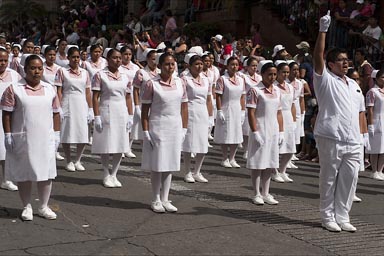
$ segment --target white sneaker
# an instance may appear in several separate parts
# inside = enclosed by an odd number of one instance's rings
[[[357,230],[356,227],[355,227],[351,224],[347,222],[343,223],[339,223],[339,225],[341,229],[341,230],[349,232],[355,232]]]
[[[241,142],[238,146],[239,149],[243,149],[243,144]]]
[[[229,161],[229,159],[227,159],[221,162],[221,166],[225,167],[226,168],[232,168],[232,166]]]
[[[193,177],[191,172],[189,172],[185,175],[184,180],[185,182],[190,183],[195,183],[195,181],[194,177]]]
[[[194,174],[192,175],[195,181],[203,183],[208,183],[208,180],[199,172],[198,174]]]
[[[9,181],[5,181],[1,183],[0,187],[3,189],[11,191],[17,191],[18,189],[18,188],[13,182]]]
[[[289,177],[287,173],[280,173],[280,177],[285,181],[283,182],[292,182],[294,181],[290,178]]]
[[[247,159],[248,157],[248,151],[245,151],[243,155],[243,159]]]
[[[214,138],[210,133],[208,136],[208,140],[213,140]]]
[[[208,141],[208,148],[213,148],[213,147]]]
[[[121,188],[122,187],[122,183],[118,180],[116,176],[111,176],[111,179],[116,188]]]
[[[286,182],[284,180],[280,175],[280,173],[276,172],[278,173],[272,174],[271,179],[276,182],[282,183]]]
[[[322,227],[326,229],[331,232],[340,232],[341,230],[340,226],[335,222],[334,222],[330,221],[332,222],[322,223]]]
[[[360,202],[363,200],[355,195],[353,199],[353,202]]]
[[[383,181],[384,179],[379,173],[380,172],[375,172],[372,174],[372,178],[376,180]]]
[[[76,170],[75,166],[73,162],[69,162],[66,166],[65,169],[70,172],[75,172]]]
[[[287,167],[289,169],[298,169],[298,167],[291,161],[289,161]]]
[[[91,136],[89,139],[89,140],[88,144],[91,145],[92,145],[93,141],[93,137]]]
[[[80,161],[79,161],[75,163],[74,166],[77,171],[85,171],[85,169],[83,165],[82,165]]]
[[[165,208],[163,206],[162,202],[158,201],[153,202],[151,204],[151,208],[154,212],[159,213],[163,213],[165,212]]]
[[[127,152],[129,153],[125,153],[125,156],[129,158],[136,158],[136,155],[132,152]]]
[[[232,167],[236,168],[240,168],[241,166],[237,163],[235,159],[231,160],[229,163]]]
[[[108,175],[110,176],[105,177],[103,180],[103,185],[108,188],[114,188],[115,186],[115,184],[113,180],[112,176]]]
[[[125,157],[125,153],[122,153],[122,159],[126,158]]]
[[[196,156],[196,154],[195,153],[191,153],[191,158],[195,158]]]
[[[163,200],[162,205],[167,212],[177,212],[178,209],[170,203],[172,202],[170,201],[164,201]]]
[[[53,220],[54,220],[58,217],[57,216],[49,207],[44,207],[46,208],[39,208],[38,211],[38,215],[46,219]]]
[[[29,203],[23,210],[21,214],[21,219],[25,221],[32,221],[33,219],[33,212],[32,207]]]
[[[295,154],[294,154],[291,159],[291,161],[295,161],[299,160]]]
[[[260,195],[256,195],[252,200],[254,204],[259,205],[264,205],[264,201],[262,196]]]
[[[381,176],[383,179],[384,181],[384,173],[382,172],[378,172],[379,176]]]
[[[61,153],[57,152],[56,153],[56,160],[60,161],[64,160],[64,157],[59,154]]]
[[[263,198],[264,202],[270,205],[277,205],[279,202],[277,200],[276,201],[272,195],[268,194],[267,196],[263,196]]]

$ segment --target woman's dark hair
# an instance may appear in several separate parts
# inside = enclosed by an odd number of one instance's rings
[[[24,47],[28,44],[26,43],[33,43],[34,45],[34,43],[33,39],[29,39],[25,40],[22,47]]]
[[[26,72],[26,71],[29,66],[31,61],[36,60],[38,60],[36,59],[40,60],[41,63],[43,63],[42,59],[37,55],[35,54],[31,54],[33,55],[28,56],[25,61],[24,71]]]
[[[169,53],[164,53],[160,56],[159,61],[159,65],[162,65],[167,57],[172,57],[176,62],[175,56]]]
[[[253,62],[251,61],[257,61],[257,59],[256,58],[251,56],[252,57],[248,57],[246,60],[247,67],[248,66]]]
[[[348,68],[346,76],[350,78],[351,78],[351,76],[354,72],[358,72],[357,69],[353,68]]]
[[[133,62],[135,61],[135,57],[134,50],[129,46],[126,45],[124,46],[120,49],[120,53],[122,54],[128,50],[130,50],[132,54],[131,61],[132,62]]]
[[[202,61],[202,58],[198,55],[194,55],[190,58],[189,63],[189,65],[192,65],[194,62],[199,60]]]
[[[299,66],[297,62],[291,61],[293,62],[289,63],[289,65],[288,65],[291,71],[295,65]]]
[[[239,63],[239,59],[235,56],[230,56],[232,57],[229,57],[227,61],[227,65],[234,60],[237,60]]]
[[[69,48],[67,52],[67,56],[72,56],[75,52],[79,52],[80,55],[80,50],[78,48],[74,46],[73,46]]]
[[[56,52],[56,47],[52,46],[47,46],[49,47],[46,47],[44,51],[44,55],[46,55],[49,51],[53,51],[52,50]]]
[[[121,52],[116,49],[113,48],[109,50],[107,54],[107,59],[109,59],[112,55],[115,51],[116,52],[120,53]]]
[[[154,53],[158,53],[157,52],[156,50],[151,50],[147,53],[146,58],[147,60],[150,56],[151,55]]]
[[[90,49],[91,54],[95,49],[100,48],[98,49],[102,49],[102,48],[100,44],[93,44],[90,48]]]
[[[287,66],[288,67],[290,66],[285,62],[283,62],[278,65],[277,66],[277,70],[279,71],[285,67]]]
[[[271,62],[267,62],[269,63],[264,64],[261,69],[260,73],[262,74],[266,72],[269,68],[276,68],[276,66]]]
[[[376,79],[378,77],[382,77],[384,74],[384,67],[383,67],[377,72],[376,77],[373,78]]]
[[[58,45],[60,45],[60,43],[64,41],[66,42],[68,41],[64,38],[63,38],[58,41]]]

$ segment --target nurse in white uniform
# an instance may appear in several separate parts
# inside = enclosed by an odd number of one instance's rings
[[[56,56],[56,64],[62,67],[66,67],[69,63],[69,61],[67,57],[66,50],[68,44],[66,40],[67,39],[59,39],[58,42],[57,47],[58,45],[58,50]]]
[[[382,69],[377,72],[375,77],[376,85],[367,92],[366,98],[366,102],[368,117],[367,119],[368,123],[369,138],[371,149],[366,151],[370,155],[370,160],[373,172],[372,178],[380,181],[384,180],[383,167],[384,169],[384,101],[384,69]]]
[[[52,180],[57,176],[56,169],[55,152],[60,140],[60,127],[59,104],[57,94],[51,85],[41,81],[43,70],[43,63],[38,55],[32,55],[27,58],[25,66],[26,80],[20,83],[9,86],[4,93],[1,101],[1,105],[3,110],[3,126],[5,133],[5,145],[7,149],[6,164],[5,174],[7,179],[11,180],[18,183],[20,197],[24,208],[21,215],[22,219],[28,221],[33,220],[32,199],[32,182],[37,182],[37,188],[39,203],[38,214],[44,218],[49,219],[56,219],[56,215],[48,206],[52,185]]]
[[[8,64],[8,54],[6,50],[0,47],[0,97],[2,96],[4,91],[6,90],[9,85],[13,84],[17,84],[21,77],[17,72],[9,68],[7,68]],[[2,178],[0,187],[7,190],[12,191],[17,191],[18,189],[16,185],[11,181],[5,179],[5,166],[6,149],[4,143],[0,143],[0,163],[2,170]],[[0,142],[4,142],[4,130],[0,128]],[[0,111],[0,123],[2,127],[2,117]]]
[[[251,170],[251,179],[255,194],[252,201],[257,205],[262,205],[265,203],[274,205],[279,203],[269,192],[271,175],[274,170],[279,167],[279,146],[284,142],[283,119],[281,111],[281,94],[279,89],[273,85],[276,79],[277,74],[277,70],[272,61],[260,61],[259,65],[261,72],[262,80],[257,86],[250,88],[247,94],[248,119],[251,130],[248,145],[248,151],[247,168]]]
[[[293,182],[286,172],[287,167],[288,163],[296,151],[295,135],[296,125],[296,109],[294,103],[294,94],[295,92],[291,84],[288,83],[287,80],[290,70],[288,65],[286,61],[277,60],[275,64],[277,67],[277,78],[274,84],[275,87],[280,90],[281,100],[281,110],[283,118],[284,128],[284,140],[283,144],[279,147],[279,167],[275,174],[272,177],[273,180],[279,182]]]
[[[168,53],[163,53],[159,59],[159,63],[161,71],[159,75],[147,82],[144,88],[142,99],[142,117],[143,139],[142,170],[151,171],[151,180],[153,199],[151,207],[154,212],[162,213],[166,211],[171,212],[176,212],[177,208],[171,204],[168,197],[171,185],[172,176],[172,172],[180,170],[181,147],[184,140],[188,125],[188,101],[185,86],[180,78],[173,76],[176,63],[174,56]]]
[[[184,168],[186,173],[184,180],[187,182],[193,183],[196,181],[205,183],[209,182],[200,172],[205,155],[208,151],[208,133],[203,132],[208,130],[209,124],[209,120],[213,113],[211,94],[212,88],[207,77],[203,76],[201,72],[203,69],[203,63],[201,57],[197,55],[193,55],[189,61],[188,73],[182,77],[182,79],[186,86],[188,101],[188,129],[182,148],[184,164]],[[195,153],[195,165],[193,175],[190,168],[191,160],[191,153]]]
[[[214,135],[214,142],[220,144],[221,144],[222,154],[222,160],[221,165],[228,168],[234,167],[236,168],[240,168],[235,159],[238,144],[243,143],[242,132],[242,124],[245,118],[245,83],[243,77],[239,76],[237,73],[239,66],[239,60],[235,57],[231,57],[226,60],[227,68],[226,73],[222,76],[221,76],[217,82],[215,91],[216,93],[217,117]],[[228,147],[230,151],[228,160]]]
[[[123,186],[117,178],[117,173],[119,168],[123,153],[129,151],[129,145],[128,136],[133,122],[131,94],[131,84],[127,76],[119,71],[121,63],[121,54],[117,49],[106,48],[104,54],[108,63],[106,68],[96,73],[92,81],[93,101],[95,120],[95,127],[94,140],[92,146],[92,154],[101,154],[101,160],[104,172],[103,185],[108,188],[119,187]],[[111,154],[112,156],[112,170],[109,170],[109,160]]]
[[[61,67],[57,72],[55,79],[55,83],[62,108],[63,114],[63,119],[61,125],[61,141],[67,163],[66,170],[72,172],[77,171],[84,171],[85,169],[81,163],[81,159],[85,146],[89,142],[88,135],[88,124],[94,117],[92,106],[91,93],[91,87],[89,75],[87,71],[79,67],[80,56],[80,52],[78,48],[74,46],[67,46],[67,53],[69,61],[69,65],[66,67]],[[72,161],[70,148],[71,144],[75,144],[77,148],[76,158]]]

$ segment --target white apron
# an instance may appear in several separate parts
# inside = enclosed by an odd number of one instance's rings
[[[261,78],[259,75],[255,74],[255,78],[250,77],[250,76],[248,73],[248,72],[243,75],[245,82],[245,89],[246,93],[248,92],[250,88],[257,86],[261,80]],[[242,126],[242,132],[243,136],[249,136],[250,130],[250,128],[248,118],[248,113],[247,108],[245,114],[245,119]]]
[[[56,55],[56,59],[55,63],[60,66],[62,67],[66,67],[69,63],[69,60],[67,59],[61,59],[60,55],[58,52]]]
[[[99,72],[102,84],[100,94],[100,101],[99,110],[103,128],[101,132],[99,132],[95,129],[93,137],[92,153],[97,154],[109,154],[129,152],[129,131],[127,130],[128,112],[126,105],[126,93],[128,82],[127,75],[121,74],[121,80],[109,80],[104,70]]]
[[[372,154],[383,154],[384,152],[384,98],[384,94],[379,91],[379,88],[375,87],[369,90],[374,93],[375,99],[373,109],[373,116],[374,134],[373,136],[369,136],[370,146],[371,146],[371,150],[367,150],[367,153]]]
[[[107,63],[105,59],[101,58],[100,59],[101,63],[101,68],[97,68],[93,66],[90,62],[92,60],[88,60],[83,62],[86,70],[88,71],[90,79],[92,80],[93,76],[99,71],[103,69],[107,66]]]
[[[183,92],[183,86],[181,80],[177,78],[173,78],[176,83],[176,90],[163,90],[159,82],[153,79],[153,90],[154,92],[149,115],[149,133],[154,144],[153,148],[146,140],[143,144],[142,164],[141,166],[143,170],[148,170],[158,172],[179,171],[180,167],[182,130],[181,107]]]
[[[279,168],[279,148],[278,143],[279,131],[279,127],[277,119],[277,113],[280,107],[280,90],[276,89],[277,95],[272,98],[264,92],[264,88],[259,88],[265,85],[259,87],[258,86],[252,88],[249,90],[255,90],[258,96],[257,100],[256,117],[256,126],[258,131],[260,132],[265,144],[261,146],[257,145],[251,136],[248,142],[248,155],[246,167],[250,169],[256,169]]]
[[[20,84],[13,86],[16,102],[16,106],[12,114],[11,127],[14,144],[12,152],[7,151],[5,165],[5,179],[16,182],[31,181],[43,181],[56,178],[55,142],[53,126],[53,114],[52,103],[56,94],[52,86],[46,83],[40,83],[44,88],[45,96],[27,96],[24,85]]]
[[[225,117],[224,124],[220,119],[216,119],[214,135],[214,142],[220,144],[239,144],[243,142],[242,132],[241,115],[241,108],[240,99],[244,92],[244,79],[237,75],[236,74],[238,83],[239,84],[235,85],[229,80],[229,75],[224,75],[222,76],[224,83],[224,92],[223,90],[221,109]]]
[[[300,138],[304,132],[303,130],[301,114],[300,99],[303,95],[302,93],[303,89],[303,84],[297,79],[296,78],[293,82],[288,81],[292,86],[294,90],[294,103],[296,111],[296,118],[295,137],[295,142],[296,144],[300,144]]]
[[[208,150],[208,137],[209,117],[207,107],[207,98],[210,84],[207,78],[203,76],[200,76],[202,86],[197,85],[193,82],[193,78],[189,73],[187,76],[183,76],[186,82],[186,87],[188,99],[188,128],[187,132],[182,148],[182,152],[201,153],[207,154]]]
[[[86,90],[87,72],[83,69],[81,69],[81,75],[78,79],[70,77],[69,71],[63,68],[62,101],[61,105],[63,113],[63,119],[61,125],[61,143],[89,143],[88,134],[88,123],[87,119],[88,113],[88,105],[86,99]]]

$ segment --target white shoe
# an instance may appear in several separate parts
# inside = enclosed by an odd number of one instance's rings
[[[290,178],[289,177],[287,173],[280,173],[280,177],[285,181],[283,182],[292,182],[294,181]]]
[[[177,212],[178,209],[170,203],[172,202],[170,201],[164,201],[163,200],[162,205],[167,212]]]
[[[129,153],[125,153],[125,156],[129,158],[136,158],[136,155],[132,152],[127,152]]]
[[[355,195],[354,194],[353,202],[361,202],[362,200],[362,199],[358,197]]]
[[[322,227],[328,230],[328,231],[335,232],[340,232],[341,230],[340,226],[335,222],[329,222],[325,223],[322,223]]]
[[[76,170],[75,166],[73,162],[69,162],[66,166],[65,169],[70,172],[75,172]]]
[[[203,183],[208,183],[208,181],[200,172],[196,174],[194,174],[192,175],[195,181]]]
[[[295,161],[299,160],[295,154],[294,154],[291,159],[291,161]]]
[[[185,182],[190,183],[195,183],[195,181],[194,177],[193,177],[191,172],[189,172],[185,175],[184,180]]]
[[[21,214],[21,219],[25,221],[32,221],[33,219],[33,212],[32,207],[29,203],[23,210]]]
[[[125,157],[125,153],[122,153],[122,159],[126,158]]]
[[[383,179],[384,181],[384,173],[382,172],[378,172],[379,176],[381,176]]]
[[[262,196],[260,195],[256,195],[252,200],[254,204],[259,205],[264,205],[264,201]]]
[[[92,145],[93,141],[93,137],[91,136],[89,139],[89,140],[88,144],[91,145]]]
[[[57,216],[49,207],[44,207],[46,208],[39,208],[38,211],[38,215],[46,219],[53,220],[54,220],[58,217]]]
[[[5,189],[11,191],[17,191],[18,189],[18,188],[13,182],[9,181],[5,181],[1,183],[0,187],[3,189]]]
[[[59,154],[61,153],[57,152],[56,153],[56,160],[60,161],[64,160],[64,157]]]
[[[248,157],[248,151],[245,151],[243,155],[243,159],[247,159]]]
[[[341,229],[341,230],[349,232],[355,232],[357,230],[356,227],[355,227],[351,224],[347,222],[343,223],[339,223],[339,225]]]
[[[116,188],[121,188],[122,187],[122,183],[118,180],[116,176],[111,176],[111,179]]]
[[[238,146],[239,149],[243,149],[243,144],[241,142]]]
[[[268,194],[267,196],[263,196],[263,198],[264,202],[270,205],[277,205],[279,202],[277,200],[276,201],[272,195]]]
[[[191,153],[191,158],[195,158],[196,156],[196,154],[195,153]]]
[[[116,186],[113,180],[112,176],[108,175],[110,176],[105,177],[103,180],[103,185],[108,188],[114,188]]]
[[[240,168],[241,166],[237,163],[235,159],[231,160],[229,163],[232,167],[236,168]]]
[[[213,148],[213,147],[208,141],[208,148]]]
[[[384,179],[379,173],[380,172],[375,172],[372,174],[372,178],[376,180],[383,181]]]
[[[280,173],[274,173],[276,174],[272,174],[271,179],[276,182],[282,183],[286,182],[284,180],[280,175]]]
[[[213,140],[214,138],[210,133],[208,136],[208,140]]]
[[[226,168],[232,168],[232,166],[229,161],[229,159],[227,159],[221,162],[221,166],[225,167]]]
[[[79,161],[75,163],[74,166],[77,171],[85,171],[85,169],[83,165],[82,165],[80,161]]]
[[[162,202],[158,201],[153,202],[151,204],[151,208],[154,212],[159,213],[163,213],[165,212],[165,208],[163,206]]]
[[[290,169],[298,169],[298,167],[291,161],[289,161],[287,165],[287,168]]]

